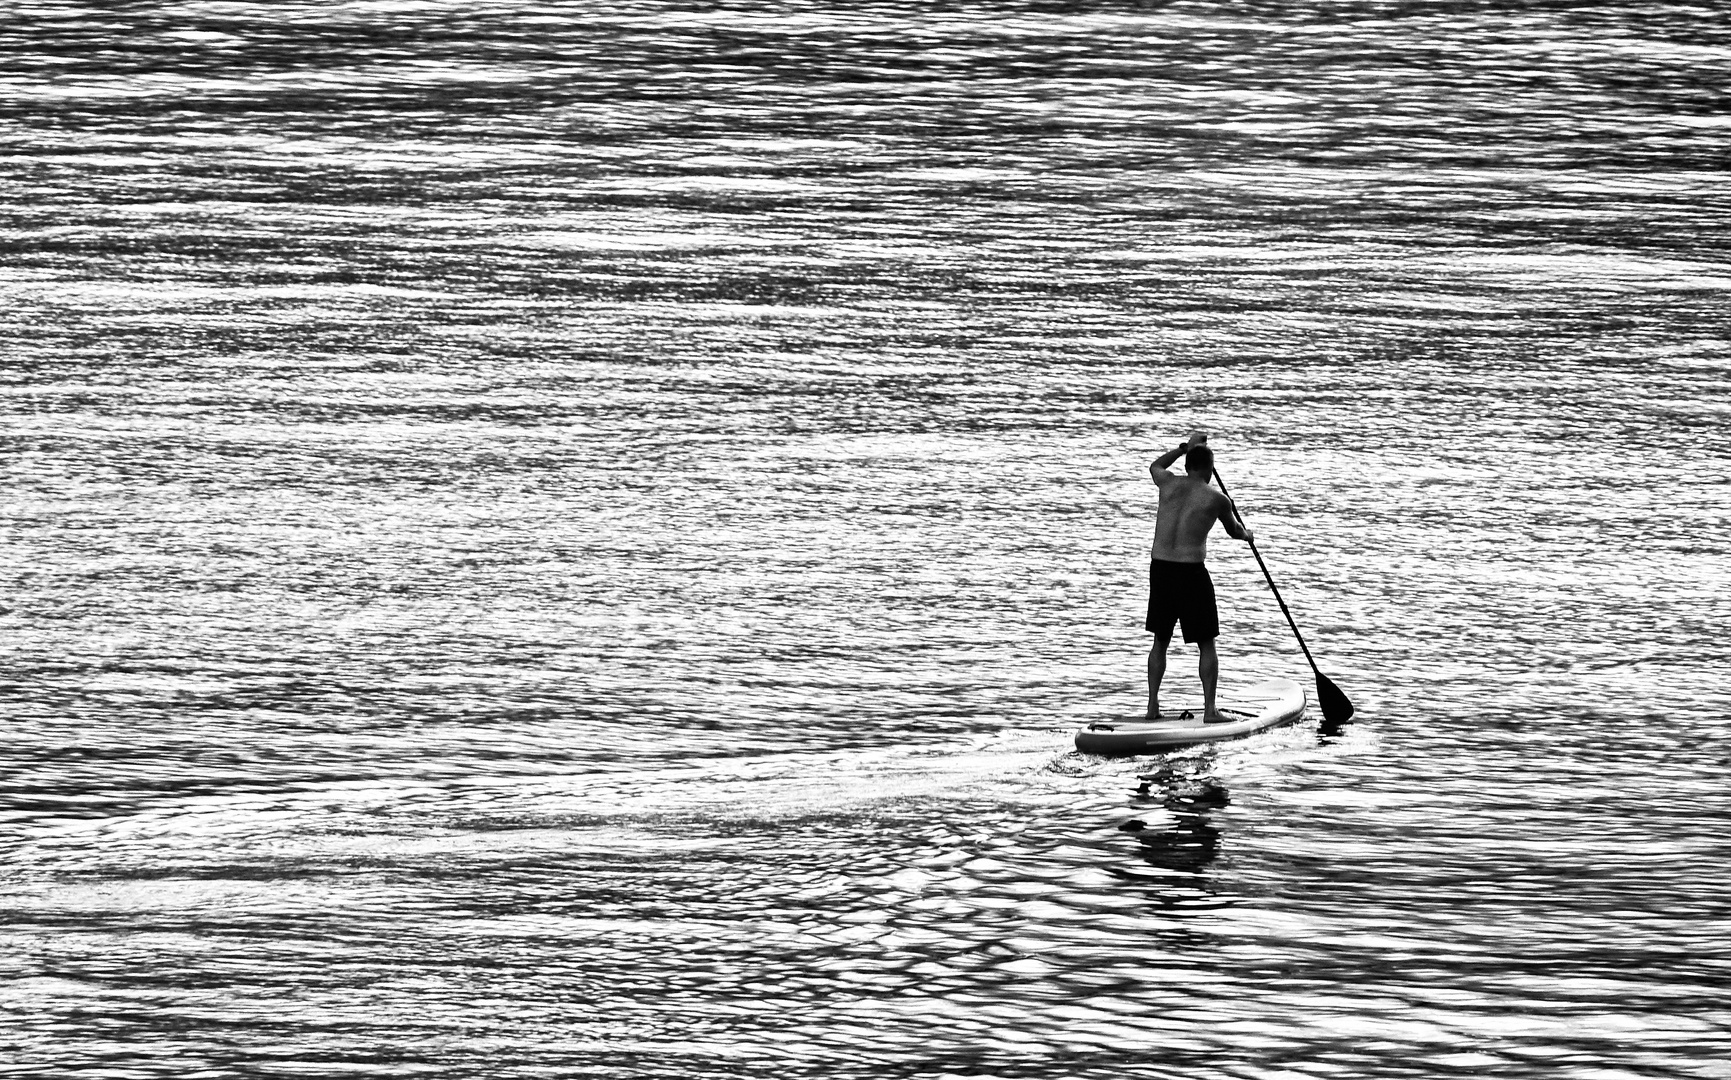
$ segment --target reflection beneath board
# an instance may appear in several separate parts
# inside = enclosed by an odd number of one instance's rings
[[[1157,868],[1196,874],[1217,858],[1221,842],[1221,830],[1212,821],[1211,812],[1229,804],[1230,796],[1224,784],[1213,777],[1186,775],[1182,768],[1168,762],[1155,771],[1141,776],[1137,796],[1156,800],[1170,816],[1170,822],[1152,825],[1140,819],[1132,819],[1120,827],[1133,835],[1142,847],[1142,858]]]

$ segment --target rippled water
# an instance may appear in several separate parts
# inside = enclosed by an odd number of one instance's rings
[[[1724,154],[1731,33],[1706,4],[776,4],[13,4],[1,29],[0,410],[4,410],[3,986],[8,1077],[902,1077],[1731,1077],[1731,794],[1727,794],[1731,213]],[[1101,760],[1071,751],[1076,725],[1141,707],[1143,577],[1154,502],[1146,461],[1201,425],[1320,664],[1360,708],[1339,732],[1309,724],[1167,759]],[[1309,672],[1246,550],[1219,538],[1225,682]],[[1167,680],[1194,687],[1188,651]]]

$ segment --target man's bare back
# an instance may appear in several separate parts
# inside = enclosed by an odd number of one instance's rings
[[[1150,473],[1158,488],[1159,498],[1155,534],[1150,558],[1172,562],[1201,563],[1205,560],[1207,535],[1218,520],[1235,539],[1249,539],[1250,533],[1238,520],[1229,499],[1209,484],[1210,472],[1195,476],[1169,472],[1169,467],[1192,446],[1202,446],[1207,437],[1198,431],[1179,448],[1163,455],[1150,465]]]
[[[1157,470],[1154,478],[1159,486],[1159,504],[1151,558],[1170,562],[1201,563],[1205,561],[1207,535],[1216,521],[1233,522],[1227,498],[1203,480],[1167,472],[1163,481]]]

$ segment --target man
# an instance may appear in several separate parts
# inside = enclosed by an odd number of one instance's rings
[[[1228,496],[1210,486],[1213,472],[1213,453],[1205,444],[1207,434],[1197,431],[1180,446],[1161,455],[1149,468],[1159,493],[1156,529],[1151,553],[1150,594],[1145,628],[1157,636],[1147,661],[1150,694],[1147,718],[1159,718],[1158,696],[1168,649],[1175,623],[1182,626],[1184,640],[1199,647],[1199,675],[1204,694],[1204,723],[1218,723],[1229,719],[1218,712],[1215,701],[1219,667],[1214,643],[1220,630],[1212,581],[1204,564],[1207,535],[1217,520],[1233,538],[1251,542],[1253,533],[1240,521]],[[1177,474],[1168,470],[1180,455],[1185,458],[1186,474]]]

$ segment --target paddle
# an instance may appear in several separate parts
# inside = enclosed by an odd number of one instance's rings
[[[1325,720],[1330,724],[1337,725],[1343,723],[1353,715],[1354,707],[1344,693],[1318,669],[1269,571],[1252,539],[1249,546],[1315,675],[1317,695]],[[1223,491],[1230,499],[1230,494],[1216,464],[1213,475]],[[1234,513],[1238,515],[1242,525],[1242,518],[1234,503]]]

